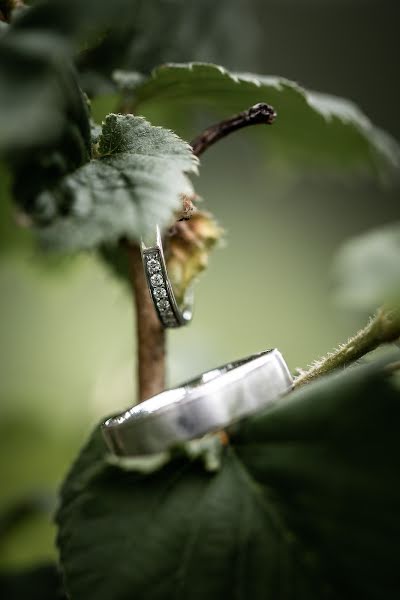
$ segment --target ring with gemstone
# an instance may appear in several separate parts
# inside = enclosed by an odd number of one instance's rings
[[[160,321],[165,328],[173,328],[185,325],[191,321],[193,309],[193,295],[192,288],[188,289],[181,305],[178,304],[168,275],[164,255],[161,234],[158,225],[155,232],[155,238],[150,245],[146,245],[142,239],[141,250],[144,269],[151,297],[156,311]]]
[[[165,391],[105,421],[102,426],[103,436],[111,452],[119,456],[138,456],[162,452],[181,442],[195,439],[230,426],[239,420],[267,407],[274,405],[279,398],[293,387],[293,380],[280,351],[273,349],[225,365],[204,373],[195,379],[187,382],[178,387]]]

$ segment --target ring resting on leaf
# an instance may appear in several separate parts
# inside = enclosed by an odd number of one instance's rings
[[[293,381],[287,366],[280,352],[274,348],[225,365],[207,372],[177,387],[163,392],[105,421],[102,426],[102,433],[111,452],[120,456],[138,456],[166,451],[172,446],[230,426],[239,420],[273,404],[284,394],[292,388]]]

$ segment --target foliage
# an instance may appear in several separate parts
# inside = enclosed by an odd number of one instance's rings
[[[10,600],[20,600],[27,597],[31,600],[65,600],[65,596],[63,592],[61,578],[55,565],[49,564],[45,564],[38,567],[21,572],[12,572],[0,575],[0,589],[1,597]]]
[[[193,116],[223,118],[264,100],[278,111],[278,120],[270,129],[259,128],[257,141],[269,150],[270,161],[285,161],[302,168],[398,177],[400,162],[399,145],[349,101],[308,90],[285,78],[230,71],[218,65],[197,62],[157,64],[166,60],[187,60],[186,46],[192,45],[194,56],[203,61],[235,46],[238,28],[247,26],[248,11],[243,0],[222,3],[175,0],[84,0],[43,0],[28,8],[12,2],[0,7],[0,37],[0,150],[3,197],[9,193],[10,181],[19,221],[31,227],[46,247],[67,253],[97,249],[124,273],[123,240],[138,243],[158,226],[169,235],[169,264],[179,297],[202,269],[222,232],[211,215],[198,211],[190,222],[171,229],[183,199],[195,196],[188,176],[197,172],[198,161],[188,143],[175,133],[194,129],[186,126]],[[145,597],[151,599],[243,597],[259,598],[372,599],[398,596],[397,559],[400,450],[397,433],[400,416],[398,384],[388,373],[396,369],[397,358],[325,377],[289,394],[271,409],[255,415],[228,432],[230,437],[211,473],[194,454],[174,452],[158,468],[146,473],[123,469],[109,461],[98,429],[94,432],[64,482],[57,516],[59,553],[67,591],[72,599]],[[399,306],[399,234],[397,224],[350,241],[337,261],[342,299],[369,311],[381,303]],[[6,597],[29,597],[39,585],[41,598],[63,594],[55,566],[0,578],[0,589]],[[384,336],[371,326],[354,337],[367,350],[398,338],[398,333]],[[92,118],[90,101],[81,88],[106,106],[110,91],[117,110],[106,114],[101,125]],[[348,364],[353,341],[329,358],[328,371]],[[237,20],[227,29],[222,26],[228,9],[234,5]],[[1,213],[10,217],[8,206],[2,206]]]
[[[267,102],[277,108],[278,121],[263,137],[273,155],[314,165],[328,164],[332,166],[374,171],[399,169],[400,163],[400,152],[397,144],[388,134],[373,126],[367,117],[350,101],[340,98],[306,90],[294,82],[283,78],[244,73],[232,73],[216,65],[191,63],[164,65],[157,67],[147,81],[130,86],[125,82],[124,91],[131,98],[134,110],[150,110],[161,103],[164,110],[174,111],[178,105],[182,111],[189,106],[210,106],[215,109],[236,112],[258,102]]]
[[[349,241],[341,249],[337,257],[335,266],[338,301],[347,306],[361,310],[369,311],[380,304],[385,304],[396,307],[400,306],[400,229],[399,224],[395,223],[366,233]]]
[[[397,427],[400,416],[397,389],[384,373],[381,366],[368,366],[324,379],[288,396],[274,407],[249,419],[233,434],[218,473],[207,473],[200,463],[176,457],[158,472],[147,474],[123,471],[107,462],[100,432],[96,431],[73,467],[62,489],[62,500],[57,519],[60,530],[58,541],[67,587],[72,598],[125,598],[129,596],[152,598],[219,598],[226,595],[255,598],[359,598],[371,599],[394,596],[397,588],[397,540],[400,533],[397,512],[400,495],[396,474],[400,466]]]
[[[257,46],[257,36],[254,36],[256,16],[249,8],[249,0],[220,0],[217,4],[211,0],[155,0],[130,2],[130,9],[126,11],[123,26],[109,30],[91,47],[82,52],[77,61],[82,85],[91,96],[113,91],[115,87],[112,76],[114,69],[133,69],[140,73],[149,73],[154,66],[163,62],[184,60],[188,55],[198,60],[219,60],[224,63],[235,64],[243,62],[245,52],[243,46],[237,45],[237,39],[246,35],[246,31],[251,31],[253,37],[252,48]],[[251,37],[248,35],[247,46]]]
[[[99,162],[90,161],[92,154],[89,114],[74,71],[70,62],[79,39],[117,18],[117,11],[125,8],[122,0],[110,6],[101,4],[94,20],[89,19],[93,9],[91,2],[71,6],[68,11],[64,0],[54,3],[46,2],[23,14],[0,40],[0,50],[5,58],[0,68],[0,124],[3,134],[0,149],[14,169],[15,195],[22,210],[46,229],[44,236],[54,237],[48,226],[54,215],[61,212],[64,217],[61,246],[69,249],[87,247],[108,239],[115,239],[122,227],[115,224],[108,236],[98,230],[86,240],[76,239],[66,242],[67,231],[76,232],[67,219],[74,221],[74,197],[79,197],[83,212],[87,213],[92,205],[114,215],[120,210],[120,199],[108,198],[109,206],[104,206],[104,190],[99,183]],[[210,105],[219,108],[238,110],[258,101],[267,100],[279,107],[280,120],[268,134],[275,156],[290,156],[297,160],[306,158],[313,164],[322,161],[330,164],[369,170],[391,169],[399,164],[399,149],[391,138],[373,126],[359,110],[347,101],[306,91],[296,84],[282,78],[230,73],[220,67],[202,64],[163,66],[155,70],[150,78],[133,89],[135,110],[149,110],[155,106],[174,111],[181,106]],[[146,232],[149,222],[144,219],[140,204],[129,191],[129,178],[125,181],[126,197],[130,196],[130,223],[124,233],[131,233],[136,240]],[[169,201],[156,207],[153,203],[151,220],[167,225],[177,204]],[[89,200],[87,190],[92,189]]]
[[[197,161],[191,152],[190,147],[170,131],[157,127],[153,127],[142,117],[110,114],[104,122],[102,132],[95,147],[96,157],[85,165],[61,179],[55,187],[40,194],[36,200],[34,217],[39,226],[40,235],[46,244],[59,249],[75,250],[95,247],[104,242],[116,242],[124,238],[140,241],[141,235],[151,234],[157,223],[162,227],[170,221],[172,212],[179,208],[180,196],[193,192],[185,173],[197,171]]]

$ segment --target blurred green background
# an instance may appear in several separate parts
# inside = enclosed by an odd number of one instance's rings
[[[292,369],[303,366],[346,339],[362,322],[362,316],[347,313],[333,303],[331,271],[333,255],[344,240],[371,227],[398,219],[398,191],[382,186],[379,182],[333,172],[305,171],[295,164],[285,168],[258,155],[257,132],[246,130],[212,148],[202,159],[201,176],[194,183],[205,207],[213,212],[226,231],[226,245],[211,256],[210,266],[196,287],[196,313],[190,328],[169,333],[169,384],[175,384],[215,365],[270,347],[279,347]],[[10,205],[6,173],[0,173],[0,273],[1,354],[0,371],[0,509],[6,512],[17,500],[52,510],[56,488],[92,425],[109,412],[122,409],[135,401],[135,362],[134,317],[128,288],[93,254],[67,258],[46,257],[39,252],[29,232],[16,225]],[[198,59],[220,62],[233,69],[286,76],[310,88],[350,98],[358,104],[374,122],[400,139],[398,67],[398,27],[400,12],[397,2],[360,0],[332,1],[257,1],[248,4],[249,19],[237,27],[237,44],[230,57],[205,43],[194,55],[189,46],[179,61]],[[45,510],[33,518],[23,520],[0,539],[0,566],[21,566],[53,555],[53,530]],[[230,27],[234,15],[227,11],[225,27]]]

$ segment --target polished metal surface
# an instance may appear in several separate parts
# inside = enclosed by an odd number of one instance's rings
[[[274,403],[282,395],[292,388],[293,381],[287,366],[280,352],[275,349],[263,352],[204,373],[200,377],[185,383],[179,387],[165,391],[115,417],[108,419],[102,426],[103,435],[110,450],[115,454],[122,456],[135,456],[156,453],[166,450],[176,443],[201,437],[206,434],[227,427],[240,419]]]
[[[193,293],[191,287],[187,292],[181,306],[177,302],[175,296],[168,274],[164,256],[161,234],[158,225],[155,232],[155,239],[147,245],[142,241],[141,248],[143,265],[151,297],[153,301],[155,309],[160,320],[165,328],[175,328],[186,324],[190,322],[192,317],[193,297]]]

